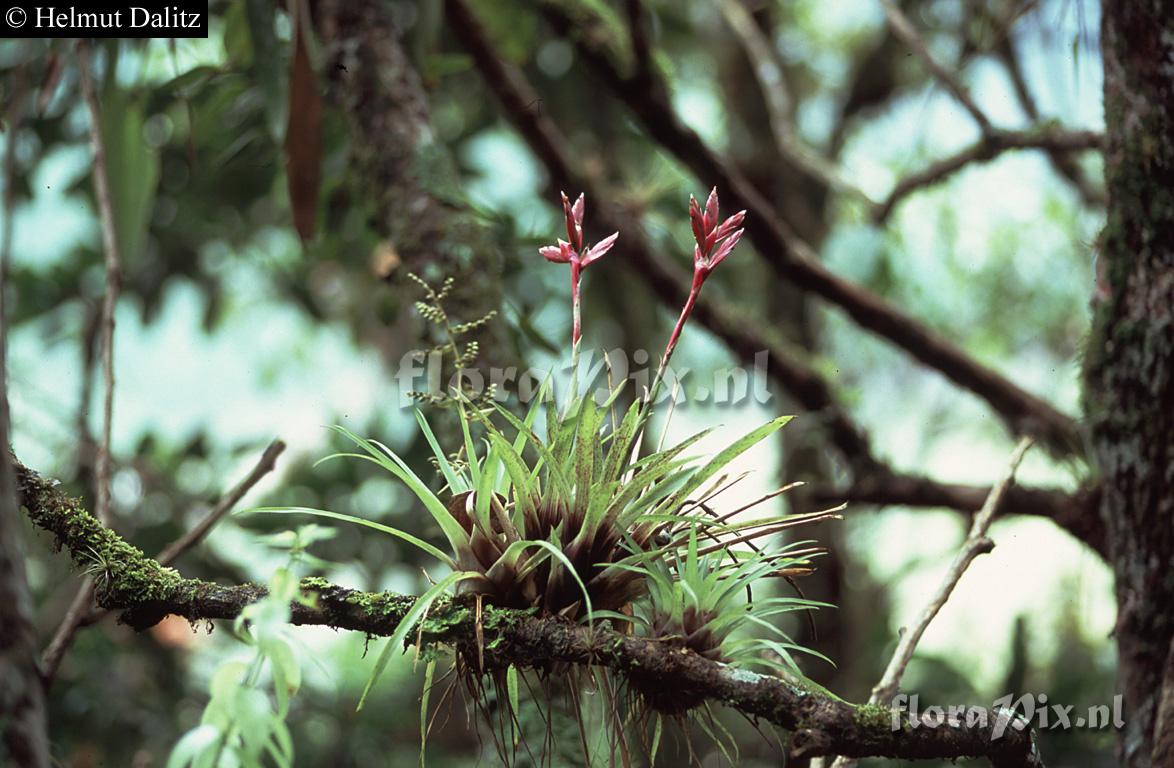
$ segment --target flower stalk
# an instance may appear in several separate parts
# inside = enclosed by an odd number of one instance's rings
[[[581,337],[581,302],[580,279],[583,270],[611,250],[618,238],[618,231],[593,246],[584,247],[583,224],[585,209],[585,197],[582,193],[573,204],[565,193],[561,194],[568,240],[557,239],[557,244],[540,248],[539,253],[550,262],[570,264],[571,271],[572,312],[573,316],[572,339],[573,347],[577,350]]]
[[[746,214],[745,210],[740,211],[719,224],[720,203],[715,186],[708,197],[704,211],[694,197],[690,195],[690,219],[695,240],[694,257],[694,274],[689,295],[672,332],[645,402],[654,402],[664,375],[684,327],[693,310],[702,286],[713,270],[731,253],[742,237],[744,230],[741,226]]]
[[[690,196],[690,219],[695,241],[694,254],[694,272],[690,292],[663,353],[656,373],[643,401],[646,406],[654,402],[684,327],[694,308],[702,286],[714,269],[732,252],[744,233],[742,226],[746,212],[742,210],[719,223],[720,206],[716,186],[711,191],[703,209],[694,196]],[[584,246],[583,223],[585,211],[585,197],[582,193],[573,204],[565,193],[560,192],[568,240],[558,239],[556,244],[542,247],[538,251],[548,262],[569,264],[571,271],[572,325],[572,389],[574,385],[582,331],[580,279],[583,270],[611,250],[618,238],[618,231],[593,246]]]

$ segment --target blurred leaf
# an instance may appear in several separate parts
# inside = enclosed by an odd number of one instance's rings
[[[538,46],[538,16],[523,4],[510,1],[496,0],[475,0],[472,4],[476,16],[485,27],[487,34],[497,45],[499,53],[511,63],[519,64],[528,60]]]
[[[65,67],[64,59],[55,51],[49,51],[46,58],[45,70],[41,80],[36,105],[36,112],[39,116],[44,113],[56,91]]]
[[[426,81],[434,81],[449,75],[456,74],[470,70],[472,66],[472,60],[470,56],[463,54],[432,54],[423,59],[421,75]]]
[[[303,242],[313,239],[315,228],[321,179],[322,100],[315,71],[310,59],[308,37],[310,24],[302,11],[295,13],[294,51],[291,64],[289,94],[289,112],[285,144],[287,160],[287,174],[291,207],[295,228]]]
[[[282,137],[283,121],[286,112],[284,103],[285,91],[281,82],[281,58],[275,31],[276,7],[270,0],[245,0],[245,12],[252,50],[252,74],[266,103],[266,118],[274,139],[280,141]]]
[[[254,50],[248,10],[246,6],[246,0],[236,0],[224,15],[225,26],[224,45],[229,62],[236,68],[248,68],[254,60]]]
[[[141,256],[159,180],[160,168],[159,152],[144,141],[143,130],[146,117],[143,98],[120,88],[114,80],[108,80],[102,96],[100,119],[115,221],[114,225],[123,261],[129,265]]]

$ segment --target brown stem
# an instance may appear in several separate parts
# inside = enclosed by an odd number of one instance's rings
[[[89,117],[89,135],[94,164],[92,174],[101,225],[106,280],[100,320],[102,370],[104,382],[103,419],[101,436],[98,442],[95,474],[96,515],[105,526],[111,524],[111,441],[115,379],[113,360],[115,313],[121,282],[120,261],[104,143],[101,126],[101,113],[92,77],[89,42],[80,41],[77,49],[80,86]],[[52,680],[78,629],[89,612],[92,601],[93,581],[87,578],[76,594],[43,656],[45,681]]]

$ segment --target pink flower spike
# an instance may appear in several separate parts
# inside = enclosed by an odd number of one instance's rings
[[[581,226],[583,222],[585,210],[585,193],[581,193],[572,207],[571,210],[576,225]]]
[[[744,229],[738,229],[731,234],[721,245],[713,255],[710,260],[707,268],[711,269],[715,267],[729,255],[738,243],[744,233]]]
[[[706,232],[711,234],[717,224],[719,213],[719,203],[716,185],[711,191],[706,204],[704,219]]]
[[[557,246],[546,246],[539,249],[539,253],[550,262],[557,263],[570,263],[575,254],[566,241],[559,239]]]
[[[727,219],[715,230],[714,235],[715,239],[719,240],[729,235],[735,229],[741,226],[746,214],[746,210],[742,210]]]
[[[689,214],[695,241],[700,245],[704,243],[706,231],[703,218],[700,207],[696,199],[690,194],[690,205]]]
[[[566,229],[570,243],[579,251],[582,247],[582,224],[584,209],[584,197],[582,193],[573,205],[565,192],[560,192],[563,208]]]
[[[618,238],[618,231],[611,235],[592,247],[582,256],[581,263],[581,267],[585,268],[592,263],[607,253],[614,245]]]

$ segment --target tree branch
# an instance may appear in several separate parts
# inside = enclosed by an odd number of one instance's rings
[[[1067,131],[1051,127],[1033,131],[1014,131],[992,130],[970,146],[953,155],[934,162],[922,170],[902,178],[894,187],[887,198],[875,207],[873,215],[878,224],[885,222],[897,205],[914,192],[942,182],[954,174],[972,164],[989,162],[1005,152],[1012,150],[1031,149],[1043,150],[1053,157],[1062,156],[1069,152],[1102,149],[1103,136],[1097,132],[1087,131]]]
[[[286,444],[280,440],[274,440],[267,447],[252,470],[235,486],[222,496],[209,512],[193,527],[164,548],[155,558],[161,565],[167,566],[202,540],[220,520],[232,510],[236,505],[263,477],[274,469],[277,457],[285,450]],[[80,626],[89,626],[100,621],[110,612],[105,609],[99,608],[88,613],[81,622]]]
[[[993,130],[989,120],[973,99],[969,92],[956,77],[934,58],[925,41],[907,17],[889,0],[881,0],[889,24],[895,35],[923,61],[932,74],[951,94],[955,99],[975,120],[983,134],[988,134]]]
[[[995,737],[1009,721],[1010,713],[975,708],[981,724],[957,723],[915,728],[904,713],[891,713],[883,707],[852,705],[808,684],[736,669],[652,640],[620,634],[597,626],[593,631],[557,617],[537,616],[528,611],[484,607],[478,622],[474,605],[467,599],[456,598],[435,603],[418,632],[422,645],[448,645],[465,654],[482,654],[488,667],[545,667],[556,662],[606,667],[628,678],[653,678],[663,685],[733,707],[749,717],[765,719],[794,733],[789,751],[794,758],[831,754],[865,757],[927,758],[986,757],[996,766],[1041,766],[1031,731],[1018,721],[1001,737]],[[90,515],[73,498],[16,461],[18,495],[33,523],[54,535],[80,566],[99,570],[97,597],[103,608],[123,611],[121,619],[136,629],[148,628],[170,613],[195,621],[235,618],[245,606],[265,596],[265,588],[257,585],[225,586],[187,578],[149,558]],[[313,601],[292,603],[292,624],[328,626],[382,636],[389,636],[416,600],[411,596],[358,592],[314,578],[302,580],[302,588]]]
[[[994,48],[994,54],[1004,65],[1021,108],[1031,123],[1036,124],[1040,123],[1040,115],[1037,103],[1030,91],[1012,38],[1008,29],[1008,34],[1002,34]],[[1076,190],[1085,204],[1089,206],[1104,206],[1106,199],[1104,191],[1094,184],[1069,154],[1053,149],[1045,149],[1052,165],[1056,172],[1068,180]]]
[[[923,634],[944,605],[970,565],[980,555],[990,552],[995,545],[986,535],[1007,489],[1012,483],[1019,465],[1032,443],[1031,438],[1023,438],[1013,453],[1003,477],[995,484],[980,510],[975,516],[967,537],[941,584],[913,627],[903,633],[892,658],[870,696],[870,704],[889,700],[896,694],[902,677]]]
[[[843,502],[883,506],[938,507],[970,512],[977,512],[990,492],[990,487],[942,482],[921,475],[894,473],[882,473],[877,475],[861,478],[848,487],[815,487],[808,490],[816,503],[839,503]],[[1003,513],[1047,518],[1104,557],[1109,554],[1102,519],[1098,513],[1100,490],[1097,485],[1084,488],[1074,494],[1060,489],[1013,486],[1007,492],[1002,507]]]
[[[643,87],[641,81],[626,74],[612,58],[617,43],[595,12],[581,4],[552,0],[534,0],[557,31],[572,40],[582,58],[610,91],[628,107],[652,138],[685,163],[699,177],[722,188],[732,207],[748,209],[746,228],[757,249],[780,277],[842,308],[858,325],[891,341],[913,357],[989,403],[1015,433],[1032,435],[1057,454],[1079,453],[1081,443],[1074,419],[969,356],[945,337],[896,309],[878,296],[833,274],[817,261],[812,248],[795,236],[748,180],[706,145],[699,135],[681,121],[664,95],[663,83],[657,78],[655,87]]]

